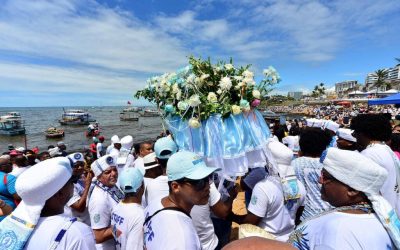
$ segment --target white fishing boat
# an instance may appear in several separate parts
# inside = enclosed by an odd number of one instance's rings
[[[95,122],[96,120],[92,118],[92,117],[88,112],[81,110],[76,109],[72,110],[64,110],[64,112],[61,119],[59,121],[60,124],[63,125],[89,125],[91,121],[92,122]]]
[[[0,134],[5,135],[18,135],[25,134],[25,131],[24,122],[19,112],[8,112],[7,114],[0,117]]]
[[[157,110],[147,109],[146,109],[142,111],[141,110],[140,115],[143,117],[156,117],[160,116],[160,114]]]
[[[124,111],[120,112],[120,120],[123,121],[138,121],[139,119],[139,114],[138,112],[142,110],[140,107],[129,107],[124,109],[122,110]]]

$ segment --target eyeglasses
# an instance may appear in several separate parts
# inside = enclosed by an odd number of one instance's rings
[[[208,176],[204,178],[199,180],[194,180],[187,178],[183,178],[179,180],[176,180],[176,182],[181,183],[186,183],[193,187],[196,191],[202,191],[208,184],[209,186],[212,181],[210,177],[211,176]]]

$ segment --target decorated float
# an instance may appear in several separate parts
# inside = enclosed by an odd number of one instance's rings
[[[265,145],[270,137],[270,131],[261,114],[257,109],[262,99],[280,80],[278,73],[272,66],[263,71],[263,78],[259,83],[255,83],[254,74],[250,69],[250,65],[243,67],[234,67],[232,60],[228,63],[222,62],[212,63],[210,59],[205,60],[189,57],[189,65],[175,72],[165,74],[148,79],[146,87],[135,94],[136,98],[144,98],[149,101],[156,104],[163,115],[163,119],[168,128],[172,133],[180,150],[192,151],[202,156],[210,166],[215,166],[223,169],[222,174],[226,177],[242,176],[251,168],[264,166],[266,161]]]

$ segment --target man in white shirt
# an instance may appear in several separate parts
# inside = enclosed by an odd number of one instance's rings
[[[111,138],[111,144],[107,147],[106,152],[107,155],[118,155],[119,151],[120,147],[121,149],[120,138],[117,136],[119,135],[113,135]]]
[[[91,168],[97,179],[94,183],[94,186],[92,190],[89,194],[88,203],[88,208],[90,219],[96,242],[96,248],[99,250],[115,250],[115,242],[112,234],[111,223],[111,216],[112,210],[119,202],[123,197],[123,193],[116,185],[118,177],[118,172],[116,166],[116,160],[115,156],[105,155],[91,164]]]
[[[80,221],[90,226],[90,219],[87,207],[87,199],[93,176],[92,172],[87,173],[85,177],[83,176],[84,172],[84,167],[85,163],[84,161],[84,157],[82,153],[74,153],[67,156],[71,164],[73,169],[74,187],[73,196],[69,200],[66,205],[64,209],[64,214],[71,217],[76,217]]]
[[[93,234],[89,227],[73,218],[63,215],[64,207],[73,192],[73,185],[71,177],[72,173],[71,165],[67,158],[59,157],[41,162],[31,167],[18,177],[16,184],[16,190],[23,200],[13,212],[13,214],[4,219],[0,224],[1,249],[26,249],[30,250],[43,249],[71,249],[75,250],[82,249],[87,249],[94,250],[95,246]],[[28,228],[24,225],[30,225]]]
[[[144,190],[143,179],[144,169],[136,168],[125,168],[119,177],[119,184],[125,195],[125,197],[113,210],[111,224],[114,238],[115,238],[117,250],[143,250],[143,233],[144,211],[141,205],[141,199]]]
[[[121,148],[117,157],[117,167],[119,175],[125,168],[127,168],[133,166],[134,158],[134,157],[131,153],[131,149],[133,145],[133,137],[129,135],[123,137],[120,142],[121,144]]]
[[[167,174],[170,191],[167,197],[162,198],[160,202],[154,202],[145,209],[144,238],[145,247],[149,250],[160,249],[197,250],[201,249],[201,244],[199,238],[191,220],[190,213],[194,205],[204,205],[208,203],[210,186],[209,183],[211,174],[218,169],[206,166],[204,160],[199,156],[191,152],[177,152],[170,157],[167,164]]]
[[[380,194],[380,189],[389,173],[370,159],[355,151],[342,150],[330,147],[321,159],[323,163],[323,168],[320,179],[322,199],[329,202],[335,209],[320,215],[313,217],[301,224],[297,228],[291,235],[289,240],[297,249],[398,249],[400,245],[399,220],[394,210],[387,201]]]
[[[152,143],[148,142],[141,142],[139,148],[139,154],[137,158],[134,162],[134,166],[139,166],[143,168],[144,168],[143,157],[144,157],[149,154],[153,152],[153,147]]]
[[[249,223],[260,227],[272,234],[280,241],[286,241],[290,233],[294,230],[296,215],[298,208],[303,205],[306,193],[303,184],[294,176],[294,171],[290,163],[293,156],[293,151],[281,143],[272,140],[267,144],[267,149],[270,150],[273,159],[269,159],[272,164],[269,168],[269,176],[265,179],[257,183],[253,190],[251,200],[248,209],[248,214],[243,216],[232,216],[236,221],[241,224]]]
[[[363,155],[369,158],[388,171],[389,174],[384,184],[381,189],[382,196],[386,198],[393,207],[396,208],[397,213],[400,214],[400,208],[399,189],[400,179],[396,176],[400,176],[399,172],[400,164],[398,158],[385,142],[391,139],[391,129],[390,122],[384,115],[378,114],[362,114],[352,119],[350,128],[354,130],[353,134],[357,141],[359,149]]]
[[[155,160],[157,161],[152,164],[146,163],[146,167],[158,165],[162,170],[162,174],[150,180],[148,180],[144,197],[146,198],[145,204],[149,204],[151,201],[156,199],[161,200],[162,197],[168,196],[169,192],[167,172],[166,173],[168,158],[169,160],[170,156],[177,152],[178,149],[176,143],[169,137],[164,137],[157,140],[154,145]]]
[[[103,144],[105,139],[104,136],[99,136],[98,138],[99,142],[96,144],[96,148],[97,158],[98,159],[103,156],[105,155],[106,151],[106,150]]]

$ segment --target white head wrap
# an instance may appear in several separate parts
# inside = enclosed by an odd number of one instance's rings
[[[396,213],[386,199],[381,196],[380,190],[388,175],[388,172],[374,161],[355,151],[342,150],[335,148],[330,148],[325,151],[321,157],[321,161],[324,165],[324,169],[330,173],[334,177],[341,182],[351,187],[356,190],[363,192],[368,198],[372,204],[372,206],[382,224],[387,231],[391,239],[397,248],[400,249],[400,222]]]
[[[40,217],[40,214],[45,204],[45,202],[61,189],[65,185],[72,175],[72,170],[69,159],[63,157],[57,157],[39,163],[31,167],[22,173],[17,179],[15,185],[15,189],[22,200],[18,207],[14,210],[12,214],[5,218],[0,224],[0,238],[12,244],[8,249],[23,249],[26,242],[29,238]]]
[[[118,135],[113,135],[111,138],[111,142],[112,144],[116,143],[120,143],[120,137],[119,139]]]
[[[299,183],[296,176],[293,168],[290,164],[293,157],[293,151],[283,144],[281,142],[273,140],[269,140],[267,144],[267,148],[271,153],[271,157],[268,158],[272,166],[271,172],[271,174],[279,174],[280,179],[281,183],[280,183],[282,188],[285,201],[292,200],[300,198]]]
[[[120,140],[120,141],[122,148],[124,148],[130,151],[133,145],[133,137],[129,135],[125,136]]]
[[[325,122],[322,120],[317,119],[313,118],[309,119],[306,119],[306,123],[307,127],[315,127],[322,128]]]
[[[116,157],[115,155],[105,155],[95,161],[91,164],[91,168],[94,173],[95,177],[97,177],[102,174],[102,173],[108,169],[113,166],[116,166],[117,162]]]
[[[327,129],[332,131],[336,133],[339,128],[339,124],[333,121],[329,120],[328,120],[324,122],[323,129]]]
[[[344,128],[339,128],[337,132],[337,136],[342,139],[353,142],[357,142],[356,138],[352,136],[353,130],[348,129]]]

